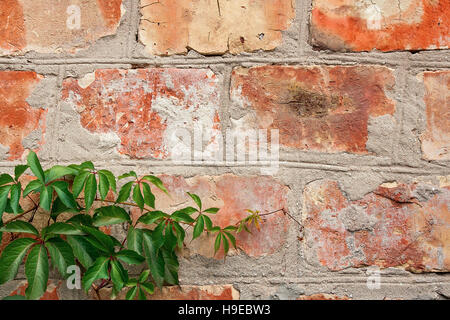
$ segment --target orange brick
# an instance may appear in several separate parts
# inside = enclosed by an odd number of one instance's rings
[[[417,183],[408,184],[394,183],[379,186],[376,190],[364,196],[361,200],[353,201],[348,200],[340,189],[336,181],[324,180],[311,183],[306,187],[304,194],[304,205],[305,245],[310,261],[316,260],[331,270],[340,270],[350,267],[377,266],[385,268],[390,267],[401,267],[414,272],[448,272],[450,268],[450,221],[449,212],[450,188],[446,186],[436,186],[431,184]]]
[[[87,47],[100,38],[115,33],[120,22],[123,13],[122,0],[90,0],[79,2],[75,2],[68,0],[55,1],[50,4],[45,0],[3,0],[0,4],[0,55],[15,54],[22,54],[28,51],[33,51],[45,53],[58,53],[65,52],[74,53],[78,50]]]
[[[43,135],[45,131],[45,121],[47,110],[42,108],[37,109],[30,106],[26,101],[33,91],[36,86],[44,77],[33,72],[23,71],[0,71],[0,110],[2,111],[0,115],[0,145],[8,149],[8,160],[16,160],[21,158],[25,150],[22,143],[24,138],[35,130],[40,129]],[[39,141],[42,145],[43,140]]]
[[[144,44],[149,53],[159,55],[168,55],[184,53],[190,48],[204,54],[222,54],[228,52],[235,54],[242,52],[249,52],[261,49],[266,50],[271,50],[279,46],[282,42],[281,31],[288,28],[295,15],[295,1],[289,0],[261,0],[227,1],[220,0],[216,1],[202,0],[141,0],[141,10],[142,18],[140,28],[140,41]]]
[[[311,27],[312,45],[338,51],[370,51],[374,49],[384,51],[407,50],[445,49],[450,46],[450,22],[448,18],[450,14],[450,2],[446,0],[415,0],[381,1],[333,0],[314,0],[311,21]]]
[[[384,115],[393,115],[396,103],[387,97],[386,92],[396,84],[391,69],[375,66],[336,67],[320,66],[305,67],[283,66],[262,66],[248,69],[238,68],[233,71],[231,90],[231,96],[237,106],[244,109],[247,115],[237,121],[236,130],[244,130],[249,127],[263,129],[279,129],[280,144],[294,149],[330,152],[350,152],[360,154],[367,154],[366,144],[368,137],[368,118]]]
[[[450,89],[450,71],[440,71],[438,72],[427,72],[422,75],[424,82],[426,91],[425,96],[427,123],[426,131],[422,136],[422,148],[424,157],[428,160],[450,160],[450,97],[449,93]]]

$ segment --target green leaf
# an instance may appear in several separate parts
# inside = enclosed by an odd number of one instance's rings
[[[124,179],[129,177],[133,177],[137,179],[137,174],[133,171],[128,172],[130,173],[126,173],[124,174],[119,176],[118,178],[119,180]]]
[[[119,192],[118,197],[116,201],[116,203],[119,203],[126,202],[130,196],[132,185],[133,187],[134,181],[131,181],[122,186],[122,187]]]
[[[211,231],[212,227],[213,229],[213,224],[211,219],[208,216],[204,215],[203,214],[204,223],[205,221],[206,229],[209,231]]]
[[[35,152],[31,151],[30,152],[27,158],[27,163],[31,170],[38,179],[43,183],[45,183],[45,179],[44,172],[42,168],[38,158]]]
[[[0,231],[5,232],[6,232],[29,233],[34,235],[39,236],[39,233],[35,227],[31,224],[27,222],[21,221],[14,221],[9,223],[0,229]]]
[[[57,165],[49,169],[44,172],[45,178],[45,183],[48,183],[54,180],[59,179],[64,176],[69,175],[75,175],[79,172],[73,168]]]
[[[0,187],[0,215],[2,215],[5,211],[8,200],[8,195],[10,191],[12,186],[10,185],[6,185],[8,186],[4,186]]]
[[[138,290],[137,286],[132,286],[134,287],[131,287],[128,291],[126,295],[126,300],[133,300],[136,296]]]
[[[173,230],[173,225],[172,223],[168,223],[165,229],[165,237],[164,246],[170,250],[170,251],[174,251],[178,243],[178,240]]]
[[[138,280],[136,279],[129,279],[126,285],[126,286],[130,287],[135,286],[137,286],[138,282]]]
[[[95,169],[95,168],[94,164],[90,161],[85,161],[87,162],[83,162],[80,166],[80,168],[86,170],[90,170],[94,171]]]
[[[20,238],[10,243],[3,251],[0,260],[0,285],[5,283],[14,279],[17,274],[18,269],[24,258],[26,254],[32,245],[36,243],[36,240],[29,238]]]
[[[49,269],[49,265],[47,253],[46,249],[44,245],[38,245],[33,247],[28,256],[25,265],[25,272],[28,282],[28,286],[25,293],[28,300],[33,300],[39,299],[45,292],[47,287]]]
[[[188,192],[187,193],[194,201],[197,205],[199,208],[201,212],[202,209],[202,203],[200,197],[194,194],[192,194]]]
[[[236,231],[238,228],[235,226],[228,226],[226,227],[222,230],[229,231]]]
[[[133,197],[132,195],[133,200],[138,206],[142,211],[144,207],[144,199],[141,192],[140,188],[138,184],[137,183],[134,187],[133,192]]]
[[[74,179],[72,187],[72,191],[75,198],[77,198],[83,189],[87,178],[91,173],[87,171],[82,171],[84,172],[79,173]]]
[[[77,226],[82,225],[88,226],[92,226],[92,217],[86,214],[77,214],[70,218],[71,219],[66,220],[66,223],[69,223],[77,225]]]
[[[128,281],[128,274],[120,262],[116,260],[112,260],[111,263],[111,269],[110,273],[112,282],[113,282],[114,288],[117,293],[123,288]]]
[[[53,188],[50,186],[43,186],[40,195],[40,206],[45,210],[50,212],[52,199],[53,193]]]
[[[129,228],[127,236],[127,248],[136,252],[142,256],[143,255],[142,244],[142,240],[143,234],[141,229],[137,229],[132,226],[129,226]]]
[[[186,234],[184,230],[181,226],[181,225],[175,222],[173,223],[173,227],[175,230],[177,241],[178,246],[180,249],[183,248],[183,244],[185,236],[185,234]]]
[[[2,186],[8,183],[14,183],[14,179],[8,174],[1,174],[0,177],[0,186]]]
[[[143,249],[147,263],[147,264],[150,269],[153,279],[157,285],[157,286],[161,288],[164,282],[164,260],[162,255],[158,255],[158,251],[156,247],[153,239],[150,232],[146,230],[143,233]]]
[[[224,248],[224,252],[226,256],[229,250],[229,243],[227,239],[224,235],[222,235],[222,239]]]
[[[96,197],[97,189],[97,183],[96,178],[94,174],[90,174],[92,175],[89,175],[86,182],[85,191],[85,200],[86,212],[88,212],[92,205]]]
[[[138,281],[139,283],[143,283],[146,282],[150,274],[150,270],[146,269],[148,270],[144,270],[139,277]]]
[[[87,294],[87,291],[88,293],[89,289],[94,282],[95,281],[101,279],[108,279],[108,267],[110,263],[110,260],[106,257],[100,256],[102,257],[97,258],[97,259],[91,267],[86,271],[82,280],[82,285]]]
[[[193,239],[194,239],[200,236],[204,230],[204,220],[203,215],[199,215],[198,219],[197,217],[197,222],[194,227],[193,232]]]
[[[162,257],[163,255],[165,273],[164,277],[166,282],[173,285],[177,285],[179,284],[178,277],[178,270],[179,266],[177,258],[175,251],[171,250],[162,250]]]
[[[138,292],[138,296],[139,300],[147,300],[145,293],[145,291],[141,288],[139,288]]]
[[[221,230],[219,226],[215,226],[211,228],[208,230],[214,233],[219,232]]]
[[[67,182],[65,181],[56,181],[52,183],[52,185],[62,203],[69,208],[73,209],[77,209],[77,204],[73,195],[69,192],[68,188],[69,186]]]
[[[25,188],[23,192],[23,197],[25,197],[30,193],[37,190],[38,189],[43,186],[43,183],[39,180],[32,180]]]
[[[95,247],[94,247],[87,241],[85,236],[67,236],[67,241],[71,247],[73,251],[74,255],[77,259],[83,266],[83,267],[87,269],[92,265],[99,253]]]
[[[143,257],[134,251],[132,250],[123,250],[115,254],[115,256],[119,259],[122,260],[122,261],[131,265],[136,265],[140,264],[145,261],[144,257]]]
[[[116,206],[104,206],[106,207],[101,207],[95,210],[95,213],[93,219],[93,225],[97,227],[118,224],[126,222],[131,222],[131,219],[129,215],[123,208]]]
[[[204,213],[215,214],[221,209],[218,208],[211,208],[204,210]]]
[[[224,231],[224,232],[231,242],[234,248],[237,249],[236,242],[236,240],[233,234],[229,233],[231,232]]]
[[[219,233],[216,238],[215,241],[214,247],[215,253],[215,255],[220,248],[220,246],[222,238],[222,234],[220,233]]]
[[[70,224],[67,223],[57,222],[44,229],[47,234],[64,235],[86,235],[86,233]]]
[[[10,194],[11,195],[10,202],[12,209],[15,214],[19,213],[19,202],[21,194],[21,186],[20,181],[19,183],[12,185],[11,189]]]
[[[179,222],[193,223],[195,220],[189,216],[189,215],[184,212],[180,210],[175,212],[171,215],[171,218],[176,221]]]
[[[54,238],[49,240],[45,244],[46,248],[47,248],[51,258],[52,263],[58,270],[63,277],[63,278],[67,278],[68,274],[67,273],[67,268],[72,265],[75,265],[75,260],[73,252],[71,247],[68,243],[63,240],[59,238]]]
[[[111,171],[105,170],[101,170],[100,169],[99,174],[105,175],[107,179],[110,187],[113,191],[114,192],[116,193],[116,180],[114,175]]]
[[[145,224],[150,225],[158,221],[159,219],[163,218],[167,218],[170,216],[165,213],[161,211],[150,211],[152,212],[148,212],[140,217],[137,222]]]
[[[147,183],[143,182],[142,184],[142,188],[144,199],[144,203],[151,207],[151,208],[155,208],[155,197],[153,193],[152,194],[150,186]]]
[[[147,180],[148,181],[167,194],[168,194],[168,192],[166,188],[164,186],[162,181],[158,178],[152,175],[147,175],[142,178],[143,180]]]
[[[65,212],[78,213],[77,209],[68,208],[67,206],[63,204],[63,203],[59,197],[56,197],[56,198],[53,203],[51,210],[51,217],[55,222],[57,219],[57,218],[60,214]]]
[[[103,251],[109,254],[113,254],[114,252],[115,242],[112,240],[115,239],[94,228],[86,226],[80,226],[81,229],[85,232],[92,236],[93,237],[86,237],[86,241],[87,240],[98,249]]]
[[[165,221],[161,221],[158,226],[154,229],[152,233],[152,237],[154,241],[154,244],[156,249],[160,249],[164,244],[166,240],[166,237],[164,237],[164,231],[166,227],[166,225]]]
[[[29,167],[28,165],[17,165],[15,168],[14,173],[15,171],[15,179],[17,182],[20,177]],[[1,181],[1,177],[0,179]],[[0,184],[1,186],[1,182]]]
[[[192,207],[189,207],[191,206],[175,211],[178,212],[182,212],[186,214],[191,215],[194,213],[198,212],[198,209],[196,209]]]
[[[150,295],[154,293],[154,285],[151,283],[147,282],[145,283],[141,283],[140,286],[142,288],[149,294],[150,294]]]
[[[109,189],[109,183],[108,179],[104,174],[99,172],[99,190],[101,199],[104,200],[106,197],[108,193]]]

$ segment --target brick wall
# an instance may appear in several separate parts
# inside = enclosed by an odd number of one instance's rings
[[[117,173],[130,170],[161,175],[173,197],[158,196],[157,207],[170,208],[185,201],[184,191],[196,192],[209,204],[222,207],[214,223],[227,224],[245,216],[245,208],[266,212],[284,207],[302,226],[280,213],[269,217],[258,234],[239,236],[238,249],[225,261],[213,256],[211,239],[194,240],[181,255],[180,278],[182,288],[165,288],[156,298],[221,299],[437,299],[450,297],[450,95],[450,2],[443,0],[356,1],[306,0],[63,0],[50,4],[42,0],[0,0],[0,169],[7,172],[24,160],[29,150],[35,150],[47,165],[90,160]],[[202,127],[206,149],[213,148],[219,134],[248,128],[278,130],[280,145],[280,168],[273,176],[262,175],[260,165],[215,163],[174,164],[168,133],[178,126],[190,131]],[[54,276],[44,299],[87,299],[80,291],[67,289],[64,282]],[[0,287],[0,296],[24,291],[23,272],[16,281]],[[375,266],[380,268],[381,287],[368,286]]]

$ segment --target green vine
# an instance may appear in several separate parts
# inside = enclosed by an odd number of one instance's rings
[[[236,233],[250,232],[249,226],[254,225],[259,231],[263,216],[275,213],[283,209],[261,215],[258,211],[248,210],[249,216],[235,224],[223,228],[214,225],[209,215],[216,215],[220,208],[203,208],[201,198],[195,194],[187,193],[195,205],[178,210],[170,214],[155,209],[155,196],[151,189],[156,187],[168,195],[167,190],[160,179],[152,175],[139,177],[133,170],[116,178],[110,170],[97,170],[90,161],[77,165],[62,166],[58,165],[44,171],[36,154],[30,151],[26,165],[15,166],[14,177],[8,174],[0,174],[0,240],[3,233],[11,233],[11,240],[2,252],[0,259],[0,286],[16,277],[20,265],[25,261],[25,273],[28,284],[25,294],[26,299],[39,299],[46,291],[50,268],[54,266],[64,278],[69,278],[68,267],[76,265],[82,270],[81,284],[86,293],[92,288],[100,299],[99,290],[112,285],[112,299],[126,288],[126,299],[146,299],[146,294],[153,294],[156,287],[179,284],[177,248],[181,249],[184,245],[187,229],[193,227],[192,239],[196,239],[205,232],[216,234],[214,245],[215,255],[222,247],[226,257],[231,246],[236,247]],[[103,231],[101,227],[111,226],[125,223],[128,231],[126,238],[122,242]],[[144,265],[144,270],[136,280],[129,277],[126,265]],[[36,214],[48,214],[47,226],[39,230],[32,224]],[[29,169],[35,177],[23,188],[19,178]],[[139,208],[141,215],[134,224],[127,209],[131,207]],[[25,197],[33,204],[25,211],[20,205]],[[3,222],[4,213],[13,214],[11,218]],[[118,179],[126,181],[121,188],[117,188]],[[111,200],[110,195],[114,195],[115,200]]]

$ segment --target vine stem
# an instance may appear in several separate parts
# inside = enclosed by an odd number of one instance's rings
[[[34,208],[29,209],[22,213],[18,215],[13,217],[10,219],[5,221],[4,223],[5,225],[20,218],[29,213],[33,211],[34,210],[36,210],[40,207],[37,205],[33,207]]]

